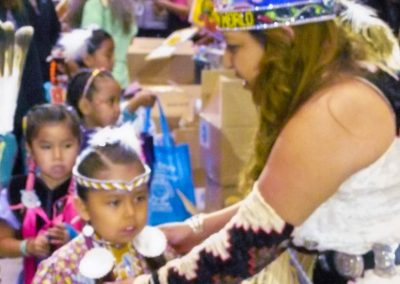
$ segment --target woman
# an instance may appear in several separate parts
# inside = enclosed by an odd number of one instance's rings
[[[296,250],[319,256],[314,276],[313,283],[400,283],[400,261],[397,248],[400,242],[400,179],[399,174],[400,140],[396,136],[399,128],[400,116],[398,88],[396,72],[399,68],[399,48],[389,28],[366,8],[346,1],[340,5],[334,1],[275,1],[250,2],[238,1],[226,2],[216,6],[219,28],[223,30],[227,45],[226,60],[251,90],[259,112],[259,125],[252,158],[249,162],[242,185],[243,190],[253,190],[240,204],[238,210],[224,227],[181,258],[171,261],[151,275],[135,279],[133,283],[237,283],[253,275],[276,259],[284,251],[292,252]],[[200,229],[202,222],[192,222],[193,228]],[[338,8],[343,8],[339,18],[334,17]],[[210,216],[202,224],[207,228]],[[288,283],[276,278],[274,283]],[[298,265],[300,275],[306,274]],[[304,278],[305,283],[311,283],[311,279]]]

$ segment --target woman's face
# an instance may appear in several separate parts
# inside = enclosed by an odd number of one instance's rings
[[[233,68],[238,76],[244,80],[247,87],[252,87],[256,78],[259,73],[259,65],[264,53],[263,46],[248,32],[243,31],[239,32],[225,32],[224,37],[227,45],[224,58],[224,63],[227,68]]]

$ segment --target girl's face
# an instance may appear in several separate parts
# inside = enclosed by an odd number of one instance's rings
[[[62,183],[71,176],[73,166],[79,150],[79,141],[77,137],[75,137],[67,122],[55,122],[53,123],[48,123],[41,126],[37,134],[33,139],[30,145],[27,145],[28,151],[35,162],[40,169],[40,176],[49,188],[53,188]]]
[[[85,65],[89,68],[94,69],[104,69],[108,71],[112,71],[114,64],[114,44],[113,40],[109,39],[106,39],[101,43],[99,48],[92,54],[88,55],[85,56],[84,61]]]
[[[259,65],[263,56],[264,52],[263,47],[249,32],[225,32],[224,37],[227,45],[224,58],[224,62],[227,68],[232,68],[236,71],[236,75],[244,80],[247,87],[252,87],[259,72]]]
[[[96,90],[93,94],[91,100],[84,98],[81,100],[85,100],[85,107],[81,111],[84,116],[85,125],[90,128],[110,126],[115,125],[119,117],[120,113],[120,105],[119,105],[121,89],[118,83],[114,79],[107,77],[99,77],[94,80],[93,84],[96,84]]]
[[[133,240],[136,235],[143,229],[147,222],[148,190],[145,185],[130,192],[124,191],[88,191],[87,202],[81,202],[84,208],[81,210],[82,218],[90,222],[97,234],[105,240],[114,244],[125,244]],[[97,179],[129,181],[144,172],[142,166],[138,162],[126,165],[118,164],[111,165],[109,170],[101,171],[95,175]]]

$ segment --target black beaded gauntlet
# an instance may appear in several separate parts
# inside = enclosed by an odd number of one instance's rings
[[[223,229],[210,237],[183,257],[171,261],[150,276],[144,276],[135,280],[134,283],[179,284],[189,283],[193,284],[218,283],[239,283],[243,280],[255,274],[275,259],[287,246],[288,240],[293,230],[293,226],[282,220],[270,206],[265,202],[258,189],[256,184],[253,190],[243,202],[237,213]]]

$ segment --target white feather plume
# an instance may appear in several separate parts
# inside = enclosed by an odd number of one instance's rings
[[[87,52],[87,40],[92,36],[92,30],[86,29],[75,29],[70,32],[63,33],[57,43],[63,50],[63,55],[67,61],[71,60],[75,61],[81,59]]]
[[[141,157],[141,143],[139,138],[136,134],[135,128],[132,123],[126,123],[121,126],[116,127],[114,126],[108,126],[100,129],[93,134],[88,142],[90,146],[95,147],[100,147],[104,146],[108,144],[115,144],[120,143],[125,146],[131,148]]]
[[[13,130],[14,122],[14,118],[18,97],[22,72],[24,65],[26,56],[33,33],[32,27],[21,27],[15,32],[11,22],[4,23],[0,21],[0,26],[1,32],[8,30],[7,32],[12,32],[12,36],[8,38],[13,40],[5,45],[0,44],[1,48],[0,49],[1,57],[8,60],[1,61],[4,66],[2,66],[3,70],[0,76],[0,134],[5,134],[10,132]],[[0,40],[6,40],[3,36]],[[3,72],[6,68],[7,72]]]
[[[346,0],[341,0],[339,1],[344,8],[340,15],[340,19],[341,23],[350,27],[351,32],[363,39],[364,44],[369,47],[365,58],[360,61],[360,65],[371,70],[378,68],[397,78],[397,74],[400,70],[400,49],[398,41],[391,29],[383,20],[378,17],[376,11],[372,8],[358,3],[354,1]]]

